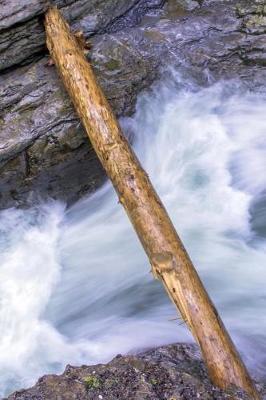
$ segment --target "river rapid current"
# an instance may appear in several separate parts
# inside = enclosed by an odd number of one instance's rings
[[[30,386],[43,374],[62,372],[67,363],[74,365],[106,362],[117,354],[173,342],[193,340],[184,325],[176,316],[176,312],[160,284],[151,275],[148,261],[110,183],[108,181],[101,189],[67,209],[64,204],[52,200],[27,210],[11,209],[0,212],[0,395],[4,396],[17,389]],[[204,89],[183,80],[173,72],[172,76],[157,84],[148,93],[140,95],[135,116],[121,120],[122,127],[133,139],[134,148],[164,203],[195,265],[226,325],[253,374],[260,377],[266,362],[266,172],[266,96],[248,92],[237,82],[221,82]]]

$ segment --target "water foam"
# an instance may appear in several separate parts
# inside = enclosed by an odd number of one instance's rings
[[[10,209],[1,213],[0,323],[1,328],[0,347],[0,390],[3,395],[17,388],[30,385],[43,373],[62,371],[66,363],[79,364],[106,361],[116,354],[165,343],[192,339],[179,321],[170,321],[176,314],[160,284],[152,279],[147,260],[110,184],[108,183],[92,196],[85,198],[66,211],[61,204],[54,202],[36,209],[25,211]],[[157,85],[150,93],[140,96],[135,117],[122,120],[123,129],[134,132],[136,151],[164,202],[199,272],[233,336],[250,366],[258,373],[262,370],[266,345],[266,322],[263,317],[266,304],[265,287],[266,270],[265,240],[258,240],[250,221],[250,204],[266,188],[265,169],[265,112],[266,100],[255,94],[246,93],[235,83],[221,83],[206,89],[186,88],[179,76]]]

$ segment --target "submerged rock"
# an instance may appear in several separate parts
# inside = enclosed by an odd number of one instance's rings
[[[254,91],[265,90],[266,74],[266,60],[265,7],[264,0],[249,1],[221,0],[192,1],[188,0],[133,0],[126,2],[120,0],[94,1],[56,0],[57,4],[71,23],[73,29],[83,29],[87,37],[92,36],[93,47],[90,57],[95,72],[117,116],[128,115],[134,111],[137,95],[165,72],[172,65],[183,77],[184,82],[193,82],[201,86],[209,85],[220,79],[237,79],[245,87]],[[0,48],[2,73],[0,79],[0,173],[1,179],[0,208],[30,204],[39,196],[43,197],[50,196],[71,203],[87,192],[95,190],[105,178],[104,173],[64,90],[54,67],[47,67],[48,58],[44,45],[43,14],[48,4],[46,0],[24,1],[3,2],[0,13]]]
[[[209,380],[203,363],[200,358],[197,347],[193,345],[177,344],[162,347],[142,353],[138,355],[118,356],[109,363],[104,365],[73,367],[68,365],[63,375],[48,375],[40,378],[36,385],[30,389],[16,392],[8,397],[9,400],[30,400],[34,399],[43,400],[73,399],[86,400],[104,399],[109,400],[121,399],[134,400],[194,400],[198,399],[205,400],[249,400],[243,393],[232,390],[225,392],[214,387]],[[260,391],[265,394],[265,386],[258,385]]]

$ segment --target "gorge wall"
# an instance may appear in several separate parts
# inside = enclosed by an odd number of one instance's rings
[[[263,0],[250,1],[220,0],[213,1],[165,0],[94,0],[89,2],[85,0],[57,0],[52,3],[60,7],[74,30],[82,30],[92,43],[92,49],[88,57],[117,117],[133,113],[137,95],[156,79],[166,74],[169,66],[176,68],[187,80],[196,80],[200,86],[209,85],[219,79],[239,78],[244,85],[251,89],[261,90],[265,87],[266,41],[266,6]],[[49,67],[43,24],[43,16],[49,2],[45,0],[27,0],[10,2],[6,0],[1,4],[0,17],[0,175],[1,179],[0,208],[29,205],[42,198],[52,197],[71,203],[86,193],[94,191],[105,180],[105,175],[87,138],[57,75],[55,67]]]

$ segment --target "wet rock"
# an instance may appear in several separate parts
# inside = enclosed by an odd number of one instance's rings
[[[95,190],[105,178],[103,171],[74,112],[70,102],[58,79],[55,68],[47,68],[47,58],[47,57],[24,67],[8,70],[0,77],[0,135],[1,139],[0,156],[1,189],[0,198],[0,207],[23,204],[34,199],[36,188],[38,188],[38,196],[45,197],[50,196],[71,202],[86,192]],[[117,115],[128,113],[133,106],[137,93],[155,78],[148,58],[143,60],[138,57],[131,61],[131,49],[115,40],[110,34],[107,39],[94,42],[93,63],[102,85]],[[8,67],[43,50],[44,38],[43,23],[37,18],[45,9],[47,2],[25,2],[14,6],[14,10],[8,10],[8,3],[5,4],[1,14],[2,28],[0,39],[3,51],[1,61]],[[64,12],[70,20],[76,21],[74,28],[82,27],[86,34],[89,30],[89,17],[96,24],[93,29],[104,28],[111,31],[126,23],[129,17],[132,25],[147,11],[162,4],[162,1],[145,0],[124,2],[118,0],[114,2],[76,2],[72,1],[58,2],[59,7],[64,5]],[[13,35],[10,44],[7,37]]]
[[[95,189],[102,180],[103,174],[102,170],[91,147],[88,142],[78,120],[62,87],[59,85],[55,70],[45,68],[45,60],[41,61],[2,77],[2,82],[0,94],[2,101],[1,129],[0,133],[2,146],[0,146],[1,192],[0,200],[1,204],[19,204],[23,201],[33,201],[33,186],[38,188],[38,196],[46,197],[50,195],[64,199],[64,193],[69,193],[71,197],[74,191],[78,192],[86,189]],[[77,156],[74,164],[73,153],[74,149]],[[85,175],[79,173],[81,167]]]
[[[48,0],[28,0],[12,1],[12,3],[7,0],[1,0],[0,21],[0,29],[1,31],[9,28],[17,24],[21,24],[41,14],[48,4]]]
[[[28,63],[35,56],[45,50],[45,39],[43,23],[43,15],[50,3],[56,5],[61,8],[64,15],[76,30],[82,29],[86,36],[104,32],[113,32],[127,26],[134,26],[148,10],[161,7],[165,0],[104,0],[106,1],[93,0],[89,1],[85,0],[56,0],[52,1],[44,0],[34,0],[12,1],[4,0],[3,6],[1,2],[0,19],[0,70],[6,69],[15,65]]]
[[[71,399],[88,400],[102,399],[111,400],[117,399],[138,400],[194,400],[198,399],[205,400],[244,400],[249,398],[242,393],[232,390],[225,392],[212,386],[207,376],[205,368],[200,358],[196,346],[179,344],[162,347],[133,356],[118,356],[109,363],[105,365],[74,367],[68,365],[62,376],[50,375],[42,377],[33,388],[19,391],[9,396],[8,400],[28,400],[32,399],[45,400]],[[261,392],[265,394],[265,386],[260,385]]]
[[[200,6],[201,2],[202,1],[188,0],[181,0],[175,1],[175,0],[171,2],[174,3],[178,3],[179,5],[187,10],[191,11]]]
[[[69,203],[74,201],[86,192],[95,190],[105,179],[105,175],[74,111],[70,101],[59,80],[54,67],[47,67],[47,57],[39,61],[24,67],[4,74],[0,79],[0,100],[1,104],[0,123],[0,166],[1,182],[0,205],[4,207],[34,202],[35,193],[43,198],[50,196],[64,200]],[[137,45],[137,40],[133,41],[131,47],[126,44],[127,36],[116,37],[109,35],[103,35],[99,39],[95,39],[94,48],[91,59],[100,82],[115,112],[119,116],[132,112],[137,94],[155,78],[157,61],[153,54],[142,58],[133,44]]]
[[[243,17],[242,24],[242,30],[247,33],[256,35],[261,34],[266,34],[266,5],[264,0],[258,0],[251,3],[243,3],[237,4],[236,8],[237,14],[238,12],[239,17]]]
[[[90,57],[95,72],[117,116],[128,115],[133,112],[138,93],[149,86],[159,75],[165,75],[168,66],[174,66],[188,85],[207,86],[221,79],[236,79],[242,87],[250,90],[265,91],[266,77],[265,61],[266,47],[266,35],[263,28],[265,9],[264,1],[205,0],[196,2],[186,0],[146,0],[126,2],[121,0],[101,2],[95,0],[90,2],[84,1],[62,0],[57,2],[72,24],[72,28],[83,27],[87,36],[92,35],[93,48]],[[47,67],[47,57],[43,51],[44,35],[41,17],[47,5],[45,1],[33,1],[24,0],[12,9],[14,13],[9,12],[7,1],[1,11],[1,24],[0,43],[5,46],[0,59],[12,68],[4,71],[0,78],[0,169],[1,180],[0,208],[22,205],[33,200],[37,196],[51,196],[71,203],[88,191],[94,191],[106,177],[90,145],[53,66]],[[14,63],[28,62],[38,54],[39,59],[27,65],[14,67]],[[15,35],[16,40],[9,42],[5,35]]]

